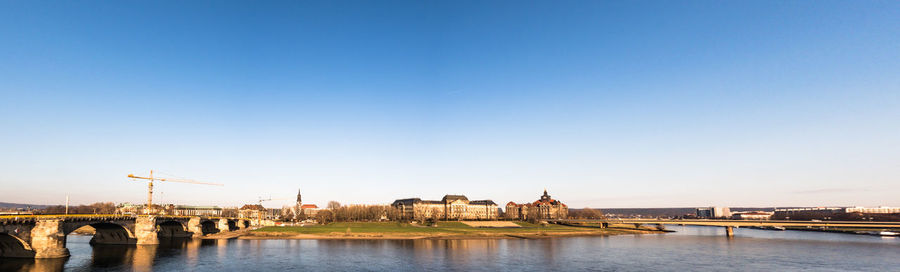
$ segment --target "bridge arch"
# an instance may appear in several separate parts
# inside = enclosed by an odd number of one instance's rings
[[[132,230],[127,226],[112,222],[96,221],[89,221],[87,222],[79,222],[66,226],[64,234],[67,235],[84,226],[90,226],[96,231],[90,241],[91,244],[133,244],[137,241]]]
[[[16,236],[5,233],[0,233],[0,257],[25,258],[32,258],[35,256],[35,252],[31,249],[27,242]]]
[[[201,220],[200,224],[202,233],[203,235],[210,234],[218,233],[220,230],[218,229],[218,225],[216,221],[207,219],[208,220]]]
[[[192,233],[188,231],[188,227],[186,226],[184,222],[177,220],[161,220],[157,222],[157,229],[158,237],[163,238],[184,238],[191,237]]]
[[[239,229],[237,222],[237,220],[229,219],[228,221],[227,219],[228,230],[230,231],[234,231]]]

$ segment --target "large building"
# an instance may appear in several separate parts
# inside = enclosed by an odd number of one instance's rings
[[[892,207],[882,206],[875,208],[870,208],[857,206],[855,207],[849,207],[845,209],[845,213],[900,213],[900,207]]]
[[[424,200],[417,198],[399,199],[393,202],[391,206],[398,209],[402,219],[421,219],[434,218],[444,220],[490,220],[497,219],[499,212],[498,205],[491,200],[477,200],[471,201],[466,197],[462,195],[446,195],[440,200]]]
[[[185,205],[163,204],[154,204],[154,214],[163,215],[188,216],[222,216],[223,208],[215,206],[195,206]],[[120,203],[116,209],[116,214],[143,214],[149,212],[145,209],[146,205],[142,204]]]
[[[566,205],[559,201],[552,198],[545,188],[543,195],[537,200],[531,203],[521,204],[517,204],[513,202],[509,202],[506,206],[506,210],[505,217],[508,219],[520,220],[541,219],[563,219],[568,217],[568,209]]]
[[[773,216],[774,212],[759,211],[747,211],[745,212],[736,212],[732,213],[732,219],[739,220],[769,220]]]
[[[305,216],[310,217],[315,217],[320,209],[317,205],[313,204],[303,204],[300,208],[300,210]]]
[[[178,205],[174,205],[174,215],[181,216],[222,216],[222,208],[215,206],[198,206]]]
[[[257,219],[274,220],[278,220],[282,219],[282,209],[274,208],[265,208],[264,206],[257,204],[247,204],[238,209],[238,217],[244,218]]]
[[[702,208],[696,208],[696,214],[698,218],[727,218],[732,216],[732,214],[729,207],[706,207]]]

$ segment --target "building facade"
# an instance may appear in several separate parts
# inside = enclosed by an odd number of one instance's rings
[[[222,216],[222,208],[215,206],[198,206],[178,205],[174,205],[174,215],[179,216]]]
[[[301,213],[305,215],[307,217],[314,217],[317,215],[319,210],[320,210],[318,206],[314,204],[302,204],[300,208]]]
[[[568,207],[560,201],[553,199],[545,189],[543,195],[537,200],[531,203],[521,204],[517,204],[513,202],[509,202],[506,206],[505,218],[513,220],[547,219],[563,219],[568,217]]]
[[[727,218],[732,216],[732,214],[729,207],[705,207],[701,208],[696,208],[696,216],[699,218]]]
[[[444,220],[493,220],[498,218],[499,214],[499,206],[491,200],[477,200],[471,201],[463,195],[446,195],[440,200],[424,200],[417,198],[399,199],[393,202],[391,206],[399,210],[401,219],[425,219],[430,218]]]
[[[845,213],[884,213],[888,214],[895,213],[900,213],[900,207],[892,207],[882,206],[874,208],[865,207],[861,207],[857,206],[858,207],[849,207],[845,209]]]
[[[237,212],[237,216],[242,218],[259,219],[274,220],[278,220],[282,219],[282,209],[276,208],[266,208],[261,205],[257,204],[247,204],[240,208]]]
[[[774,212],[759,211],[750,211],[748,212],[736,212],[732,214],[732,219],[739,220],[769,220],[773,216]]]

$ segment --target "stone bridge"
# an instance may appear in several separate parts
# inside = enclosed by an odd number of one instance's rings
[[[235,218],[168,216],[78,215],[27,215],[23,216],[8,216],[0,217],[0,257],[43,258],[60,258],[70,256],[66,244],[66,236],[77,229],[86,226],[92,226],[96,231],[90,242],[92,244],[134,244],[143,245],[159,243],[159,238],[198,237],[209,234],[246,229],[252,220]]]
[[[552,219],[547,221],[551,223],[564,224],[596,224],[603,229],[611,224],[633,224],[637,228],[645,224],[654,224],[663,229],[663,225],[682,225],[705,226],[720,226],[725,228],[727,237],[734,237],[733,227],[792,227],[847,228],[878,229],[900,228],[900,222],[851,221],[810,221],[788,220],[726,220],[704,219],[642,219],[617,218],[613,219]]]

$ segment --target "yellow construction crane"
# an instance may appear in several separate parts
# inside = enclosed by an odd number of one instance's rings
[[[148,185],[148,191],[147,210],[146,208],[147,214],[152,213],[152,205],[153,183],[155,181],[160,181],[177,182],[186,183],[207,185],[220,186],[224,186],[223,184],[202,182],[186,179],[164,178],[153,177],[153,170],[150,170],[150,174],[149,177],[143,177],[137,176],[133,174],[129,174],[128,177],[134,179],[140,179],[149,180]]]
[[[268,212],[262,205],[263,202],[277,200],[287,200],[292,198],[271,198],[264,199],[261,197],[259,197],[258,204],[258,208],[262,210],[257,212],[257,225],[260,225],[262,220],[263,214],[264,213],[268,213]]]

